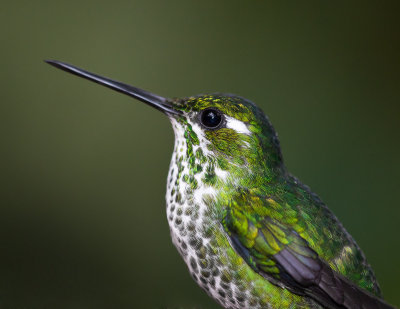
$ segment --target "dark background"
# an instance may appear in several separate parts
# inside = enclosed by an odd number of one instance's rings
[[[373,266],[387,301],[399,305],[400,250],[399,235],[399,114],[400,25],[397,1],[326,2],[310,1],[277,3],[264,1],[60,1],[2,1],[0,13],[0,84],[1,172],[0,195],[0,308],[219,308],[193,281],[170,240],[164,201],[167,172],[173,144],[173,133],[167,119],[160,113],[132,99],[55,69],[41,61],[46,58],[62,60],[168,97],[183,96],[215,91],[236,93],[258,103],[269,116],[279,133],[285,160],[289,169],[316,192],[330,207],[357,241]]]

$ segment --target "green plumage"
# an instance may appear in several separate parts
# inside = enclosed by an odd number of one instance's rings
[[[140,100],[165,113],[171,121],[175,134],[175,145],[170,167],[167,188],[167,214],[173,242],[186,262],[193,278],[205,291],[225,308],[235,309],[254,308],[345,308],[349,309],[392,308],[381,299],[381,292],[372,270],[359,247],[321,200],[287,171],[284,165],[277,136],[271,124],[262,111],[249,101],[233,95],[214,94],[171,100],[153,94],[135,87],[111,80],[58,61],[47,61],[53,66],[96,82]]]

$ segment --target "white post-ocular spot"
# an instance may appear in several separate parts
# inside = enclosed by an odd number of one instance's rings
[[[226,127],[234,130],[239,133],[250,135],[251,133],[247,127],[247,125],[243,122],[232,117],[226,116]]]

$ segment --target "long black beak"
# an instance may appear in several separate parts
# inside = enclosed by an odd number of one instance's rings
[[[65,71],[97,83],[137,99],[167,114],[180,114],[180,112],[173,109],[172,105],[168,99],[151,93],[146,91],[129,85],[94,74],[81,69],[76,67],[69,64],[58,61],[52,60],[44,60],[49,64],[55,67]]]

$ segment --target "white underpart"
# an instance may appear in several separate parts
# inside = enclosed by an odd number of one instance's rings
[[[216,198],[218,193],[216,188],[203,183],[203,179],[206,173],[206,168],[209,162],[205,163],[201,172],[194,175],[198,185],[197,189],[188,194],[187,189],[191,186],[181,180],[178,188],[174,185],[177,178],[177,169],[176,154],[174,151],[171,162],[167,185],[167,215],[171,233],[172,240],[175,245],[188,266],[192,275],[194,271],[190,261],[194,258],[199,266],[196,250],[189,245],[192,238],[195,237],[201,238],[203,247],[208,248],[210,245],[210,238],[202,238],[201,232],[204,228],[211,227],[221,229],[221,225],[219,221],[214,221],[205,215],[209,210],[204,198]],[[186,156],[187,148],[187,142],[184,136],[185,130],[182,125],[171,119],[175,134],[175,150],[178,154],[178,160],[181,155],[185,158],[181,163],[183,168],[182,174],[189,174],[189,168]],[[193,155],[201,147],[203,155],[209,158],[214,156],[213,152],[209,150],[207,146],[211,142],[207,140],[202,127],[198,124],[188,120],[199,140],[199,145],[193,145]],[[220,275],[213,275],[215,282],[214,286],[208,285],[208,293],[217,300],[224,306],[234,309],[242,308],[242,306],[229,302],[228,297],[226,303],[220,302],[221,297],[218,293],[224,283],[220,280]],[[250,132],[244,123],[227,116],[227,127],[235,130],[239,133],[250,134]],[[225,182],[230,180],[228,172],[220,169],[217,164],[214,168],[215,173],[219,181]],[[225,256],[227,260],[229,258],[223,248],[219,248],[218,256]],[[178,192],[179,192],[183,199],[183,203],[178,203],[174,200]],[[198,216],[194,217],[192,213],[186,213],[186,210],[195,207]],[[195,224],[195,232],[189,232],[188,227]],[[211,261],[216,258],[216,254],[207,258],[212,266]],[[250,299],[249,291],[245,291],[246,299]],[[181,220],[181,224],[176,223],[177,216]],[[248,308],[249,306],[246,301],[243,307]],[[238,290],[233,285],[232,290]],[[226,269],[230,267],[227,264]],[[197,277],[200,278],[200,272]],[[209,248],[206,252],[210,252]],[[202,284],[197,280],[200,285]]]
[[[198,212],[202,213],[206,210],[206,206],[203,200],[203,198],[207,196],[211,197],[215,197],[217,192],[214,187],[203,184],[202,179],[207,171],[204,165],[203,171],[195,175],[194,176],[198,184],[198,188],[194,191],[193,198],[193,203],[199,207]],[[186,153],[187,149],[186,138],[184,137],[185,129],[173,119],[171,119],[175,135],[175,148],[178,152],[178,157],[183,156],[186,158]],[[206,138],[202,129],[198,124],[188,121],[199,140],[199,145],[192,145],[194,155],[199,148],[203,149],[203,155],[207,157],[212,155],[212,152],[208,150],[207,145],[209,142]],[[174,243],[178,248],[180,246],[177,240],[179,235],[180,235],[180,231],[170,222],[171,235]],[[167,192],[167,208],[170,208],[169,198],[174,185],[175,180],[170,183],[168,181]],[[179,187],[179,192],[184,200],[187,195],[185,191],[189,184],[184,184],[182,181]],[[188,174],[189,172],[188,162],[185,158],[182,162],[183,170],[183,174]],[[184,258],[189,266],[187,258],[194,255],[195,253],[192,248],[189,247]],[[171,176],[171,169],[176,168],[176,161],[175,154],[174,152],[170,165],[170,171],[169,176]],[[222,176],[227,177],[227,172],[223,171],[216,167],[215,168],[215,172],[217,176]],[[182,221],[185,226],[192,220],[190,216],[182,215]],[[200,225],[202,220],[200,217],[196,223]],[[188,241],[185,237],[180,236],[180,239]],[[183,208],[189,207],[185,201]],[[208,242],[206,239],[205,244]],[[177,171],[175,173],[175,178]]]
[[[226,127],[234,130],[239,133],[250,135],[251,133],[245,123],[232,117],[226,116]]]

